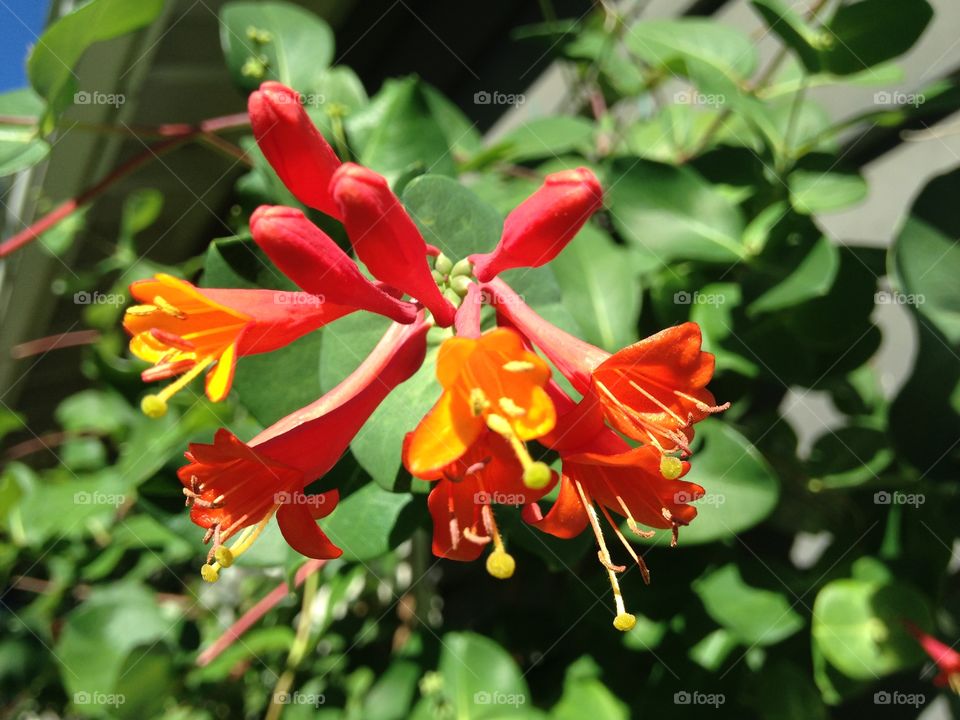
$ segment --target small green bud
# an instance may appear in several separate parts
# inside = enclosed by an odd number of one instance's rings
[[[466,276],[460,275],[451,278],[449,285],[450,287],[458,296],[463,297],[467,294],[468,289],[472,282],[470,278]]]
[[[455,277],[462,276],[472,276],[473,272],[473,265],[469,259],[464,258],[453,265],[452,269],[450,272],[451,276]]]
[[[442,253],[441,253],[435,258],[434,269],[445,276],[450,274],[453,264],[449,258]]]
[[[438,285],[442,285],[446,279],[444,275],[440,272],[434,269],[431,273],[433,278]]]
[[[450,288],[443,289],[443,295],[455,308],[459,308],[463,298]]]

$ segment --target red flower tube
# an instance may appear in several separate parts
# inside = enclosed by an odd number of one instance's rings
[[[914,636],[923,649],[936,665],[938,669],[938,674],[934,679],[934,684],[939,687],[948,687],[955,693],[960,694],[960,653],[928,634],[912,623],[905,622],[908,629]]]
[[[147,395],[142,404],[144,412],[154,418],[165,414],[167,400],[205,370],[209,369],[206,378],[206,395],[214,402],[222,400],[229,393],[237,359],[242,356],[273,351],[320,327],[355,310],[352,306],[327,303],[310,294],[259,289],[223,289],[199,288],[186,281],[159,273],[155,278],[134,282],[130,287],[131,295],[141,303],[127,309],[123,323],[125,330],[131,335],[130,350],[136,356],[155,365],[142,373],[143,381],[150,382],[181,375],[179,379],[156,395]]]
[[[306,291],[338,304],[348,305],[384,315],[398,322],[410,323],[416,315],[416,306],[393,297],[364,277],[357,265],[333,240],[306,218],[300,210],[282,206],[261,206],[251,215],[250,228],[254,239],[281,271]]]
[[[275,513],[283,537],[296,551],[313,558],[337,558],[341,553],[314,522],[331,512],[339,497],[336,490],[317,496],[305,496],[304,487],[330,471],[372,412],[393,388],[410,377],[419,368],[425,355],[428,324],[422,320],[408,326],[393,325],[368,358],[348,378],[315,403],[283,419],[245,444],[224,428],[218,431],[212,444],[192,443],[186,456],[190,463],[178,470],[194,523],[208,530],[204,542],[214,541],[202,573],[207,581],[216,581],[220,568],[227,567],[250,546]],[[222,544],[238,533],[242,534],[230,548]]]
[[[455,308],[442,295],[426,261],[428,248],[418,229],[390,188],[385,178],[371,170],[352,163],[346,163],[335,173],[330,184],[331,193],[337,203],[353,247],[358,257],[376,278],[416,298],[432,312],[438,325],[445,327],[453,324]]]
[[[248,111],[253,131],[259,147],[284,184],[304,204],[339,219],[339,211],[329,192],[330,179],[341,163],[333,150],[317,129],[303,108],[298,92],[280,83],[271,81],[262,84],[259,90],[251,94],[248,101]]]
[[[519,267],[540,267],[556,257],[577,233],[592,214],[602,207],[603,191],[598,179],[589,169],[583,167],[551,174],[546,177],[542,186],[512,211],[506,218],[501,239],[492,253],[473,256],[475,276],[482,282],[487,282],[503,271]]]

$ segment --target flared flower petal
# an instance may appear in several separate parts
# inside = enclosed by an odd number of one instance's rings
[[[377,279],[408,294],[417,299],[432,312],[438,325],[445,327],[453,324],[455,308],[442,295],[426,261],[428,250],[424,239],[383,176],[369,169],[352,163],[346,163],[334,174],[330,188],[357,256]]]
[[[550,376],[550,369],[543,360],[526,349],[520,336],[508,329],[498,328],[475,338],[453,337],[442,344],[437,361],[437,376],[444,390],[440,399],[413,433],[406,458],[408,470],[417,477],[426,476],[458,460],[487,427],[508,438],[526,469],[533,464],[522,443],[542,436],[553,429],[556,418],[553,405],[544,388]]]
[[[318,401],[276,423],[246,444],[224,429],[217,431],[213,444],[193,443],[186,455],[189,463],[178,471],[191,512],[191,520],[208,530],[205,541],[214,540],[208,561],[216,557],[217,562],[204,567],[204,578],[215,581],[218,571],[247,549],[276,511],[282,510],[281,529],[294,548],[313,557],[334,557],[340,554],[318,530],[312,530],[306,520],[324,516],[329,510],[310,506],[319,502],[304,494],[304,486],[325,475],[336,463],[369,416],[390,391],[417,371],[425,356],[428,325],[422,318],[409,326],[393,325],[369,357],[343,382]],[[230,549],[220,550],[223,543],[242,530],[242,534]],[[328,496],[331,508],[336,501],[336,496]]]
[[[259,90],[251,94],[248,100],[248,110],[254,135],[261,150],[286,187],[304,204],[339,219],[339,209],[329,193],[330,179],[341,163],[338,157],[307,115],[297,92],[281,83],[270,81],[262,84]]]
[[[501,240],[493,252],[472,257],[476,277],[482,282],[487,282],[503,271],[520,267],[540,267],[556,257],[577,233],[592,214],[602,207],[603,191],[598,179],[589,169],[582,167],[550,174],[546,177],[542,186],[510,213],[505,221]]]
[[[351,306],[384,315],[398,322],[410,323],[416,315],[416,307],[394,297],[372,283],[362,274],[356,264],[333,240],[306,218],[300,210],[281,206],[261,206],[251,215],[250,228],[254,239],[281,271],[304,290],[333,303]]]
[[[162,273],[153,278],[132,283],[130,293],[140,303],[127,309],[122,323],[131,336],[130,350],[137,357],[154,365],[143,373],[143,380],[149,382],[181,375],[180,379],[156,395],[150,395],[144,403],[144,410],[154,416],[164,414],[167,399],[207,369],[206,393],[212,401],[222,400],[230,390],[236,360],[242,356],[273,351],[352,311],[351,307],[322,302],[309,294],[266,290],[220,289],[198,288],[185,281]]]
[[[906,626],[916,639],[926,653],[936,665],[939,672],[934,679],[934,684],[940,687],[948,687],[955,693],[960,694],[960,653],[922,630],[911,622],[905,622]]]

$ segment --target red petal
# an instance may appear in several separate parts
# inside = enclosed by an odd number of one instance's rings
[[[364,277],[354,261],[328,236],[307,219],[300,210],[279,206],[261,206],[251,215],[250,226],[254,239],[280,269],[304,290],[327,302],[364,309],[384,315],[399,322],[410,323],[416,315],[415,306],[395,298],[381,290]]]
[[[282,181],[301,202],[339,219],[339,211],[329,192],[330,179],[341,163],[331,147],[318,131],[302,106],[297,92],[277,82],[266,82],[248,99],[248,110],[254,134],[261,150]]]
[[[542,531],[563,539],[568,539],[579,535],[586,527],[589,520],[585,509],[573,482],[564,474],[561,479],[561,485],[557,499],[544,517],[536,504],[524,507],[522,516],[525,521]]]
[[[317,559],[329,559],[336,558],[342,555],[342,550],[333,544],[316,523],[307,506],[303,504],[286,504],[281,506],[277,513],[278,524],[284,538],[293,549],[305,556]]]
[[[475,257],[475,275],[481,282],[487,282],[503,271],[519,267],[539,267],[553,259],[577,233],[590,216],[603,205],[603,192],[599,181],[589,169],[583,167],[573,170],[566,170],[548,175],[542,186],[508,215],[505,221],[501,241],[492,253]]]
[[[376,278],[405,292],[421,301],[433,313],[438,325],[446,327],[454,322],[454,308],[442,295],[426,261],[428,249],[418,229],[390,188],[385,178],[371,170],[348,162],[335,173],[330,185],[331,191],[341,211],[344,224],[358,257]]]

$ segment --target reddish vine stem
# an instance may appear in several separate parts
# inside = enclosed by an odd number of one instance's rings
[[[198,138],[211,137],[216,132],[246,125],[249,121],[245,114],[236,114],[203,121],[199,125],[177,124],[162,125],[150,130],[167,139],[151,146],[112,170],[108,175],[76,196],[60,204],[52,211],[0,244],[0,258],[5,257],[31,242],[65,218],[101,194],[115,183],[129,175],[151,160],[188,142]]]

